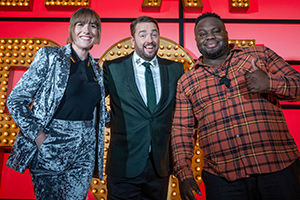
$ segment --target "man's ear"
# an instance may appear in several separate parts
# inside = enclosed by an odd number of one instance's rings
[[[135,40],[133,36],[131,36],[131,42],[133,46],[135,42]]]

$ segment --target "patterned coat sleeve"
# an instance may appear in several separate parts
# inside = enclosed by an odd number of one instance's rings
[[[103,72],[102,68],[97,64],[99,63],[94,62],[93,58],[91,56],[92,62],[93,60],[92,64],[95,70],[97,78],[99,85],[100,85],[101,95],[99,110],[99,123],[98,127],[99,131],[98,138],[98,151],[97,149],[98,157],[98,175],[94,174],[97,178],[102,179],[103,179],[103,167],[104,161],[103,157],[104,155],[104,151],[105,143],[104,145],[105,136],[104,134],[105,130],[105,126],[110,120],[110,115],[105,104],[105,92],[103,78]]]
[[[30,141],[34,141],[38,133],[42,127],[40,120],[35,116],[34,116],[32,111],[29,107],[34,99],[35,95],[43,83],[47,73],[49,62],[48,64],[47,48],[42,48],[37,52],[33,62],[32,63],[29,68],[24,74],[16,85],[13,89],[7,100],[7,105],[8,109],[14,120],[20,128],[26,138]]]

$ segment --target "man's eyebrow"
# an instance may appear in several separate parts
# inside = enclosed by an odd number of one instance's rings
[[[147,30],[142,30],[137,33],[140,33],[147,32],[145,31]]]

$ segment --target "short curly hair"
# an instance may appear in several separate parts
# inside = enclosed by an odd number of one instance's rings
[[[205,13],[201,15],[196,19],[195,23],[195,27],[196,27],[199,21],[207,17],[213,17],[218,19],[224,23],[224,22],[218,14],[210,12],[206,12],[208,13]]]

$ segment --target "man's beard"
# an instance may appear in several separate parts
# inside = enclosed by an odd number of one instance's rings
[[[154,51],[152,54],[146,54],[148,53],[144,50],[144,46],[147,46],[145,45],[141,47],[143,48],[136,47],[136,51],[140,57],[144,59],[144,60],[148,60],[149,61],[153,59],[156,55],[158,50],[156,44],[157,43],[152,43]]]
[[[217,49],[213,49],[211,50],[202,45],[203,46],[199,46],[198,48],[200,52],[204,57],[211,58],[217,58],[223,55],[223,53],[227,47],[225,43],[222,43],[220,47],[219,45]]]

